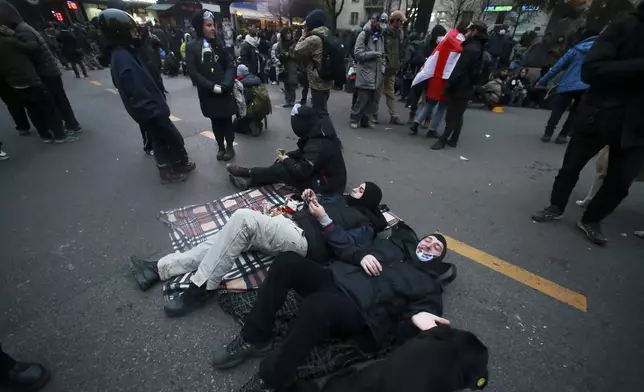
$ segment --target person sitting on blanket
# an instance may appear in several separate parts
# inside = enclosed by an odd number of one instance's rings
[[[231,164],[225,166],[229,173],[231,182],[239,189],[246,190],[253,186],[258,186],[277,183],[284,183],[301,190],[309,188],[322,195],[341,195],[346,188],[347,174],[341,145],[329,116],[320,118],[311,107],[296,104],[291,111],[291,123],[293,131],[299,138],[297,145],[298,149],[287,153],[282,150],[278,151],[276,162],[270,166],[264,167],[247,168]]]
[[[403,340],[413,337],[427,318],[446,323],[444,319],[438,318],[442,312],[442,287],[456,278],[456,266],[443,262],[447,249],[446,239],[441,234],[431,234],[419,240],[415,232],[407,225],[401,223],[392,228],[392,235],[387,239],[376,239],[369,247],[346,249],[340,257],[342,261],[333,262],[327,268],[294,252],[285,252],[276,257],[262,286],[252,310],[245,319],[241,333],[227,345],[214,351],[212,362],[215,368],[224,369],[235,367],[251,357],[269,355],[260,365],[258,375],[245,387],[247,391],[280,390],[288,386],[295,376],[297,367],[302,364],[313,348],[327,338],[354,335],[367,339],[374,348],[385,345],[396,335]],[[273,352],[272,332],[276,315],[291,288],[303,298],[298,313],[285,340]]]
[[[304,191],[302,195],[308,206],[294,214],[292,220],[282,215],[271,217],[254,210],[243,208],[236,210],[220,231],[209,237],[204,242],[185,252],[168,254],[156,262],[151,262],[132,257],[130,261],[131,270],[140,288],[145,291],[156,282],[195,271],[191,279],[190,288],[165,304],[164,309],[167,316],[174,317],[181,316],[202,305],[207,297],[206,291],[217,289],[226,273],[230,272],[239,256],[252,248],[268,254],[274,254],[290,251],[321,263],[325,262],[332,258],[334,253],[339,253],[350,247],[363,247],[371,244],[376,234],[386,228],[388,222],[378,208],[382,197],[382,190],[373,182],[365,182],[344,197],[328,198],[318,201],[316,194],[310,189]]]

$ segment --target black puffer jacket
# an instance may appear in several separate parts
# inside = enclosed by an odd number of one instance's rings
[[[483,51],[488,40],[487,34],[480,34],[466,40],[462,43],[463,50],[452,73],[445,86],[444,95],[449,98],[460,99],[470,99],[473,95],[474,87],[478,82],[478,78],[483,66]]]
[[[297,114],[291,116],[291,123],[294,134],[300,138],[297,143],[298,149],[287,153],[290,159],[285,159],[282,163],[293,179],[295,183],[299,183],[302,189],[311,189],[316,193],[326,196],[341,195],[345,190],[347,178],[347,174],[340,141],[337,136],[333,125],[329,117],[319,118],[313,109],[307,106],[300,106],[297,110]]]
[[[30,54],[39,48],[34,44],[28,44],[18,40],[15,36],[0,34],[0,52],[3,56],[0,60],[0,78],[12,87],[29,87],[41,84],[40,79],[37,74],[30,58]]]
[[[615,129],[615,125],[621,123],[621,143],[624,148],[644,146],[644,88],[644,40],[644,1],[638,7],[634,13],[621,20],[610,24],[595,42],[586,55],[581,72],[583,81],[590,85],[582,112],[577,118],[584,117],[584,123],[576,127],[576,132],[604,132]],[[584,116],[587,107],[589,112]]]
[[[15,31],[15,37],[21,41],[28,44],[38,44],[38,49],[32,55],[36,71],[40,77],[53,77],[62,76],[57,64],[55,58],[43,37],[34,29],[24,21],[16,9],[11,4],[4,0],[0,0],[0,24],[5,25]]]
[[[419,241],[414,231],[404,224],[399,224],[393,230],[390,239],[376,239],[370,247],[356,248],[352,254],[345,253],[343,262],[333,262],[330,267],[336,284],[354,300],[360,309],[377,343],[385,343],[393,336],[400,321],[408,320],[418,312],[427,312],[440,316],[442,312],[442,288],[435,273],[417,260],[415,250]],[[368,254],[373,255],[381,264],[383,269],[379,276],[368,276],[360,265],[362,258]]]
[[[220,40],[214,40],[209,43],[213,53],[205,54],[202,60],[203,36],[187,44],[186,51],[186,63],[191,78],[197,87],[202,113],[206,118],[231,118],[237,111],[235,100],[232,94],[234,83],[235,68],[232,57]],[[213,91],[216,84],[221,85],[222,93],[218,94]]]

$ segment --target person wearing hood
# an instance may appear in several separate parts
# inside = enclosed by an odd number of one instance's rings
[[[243,85],[243,93],[246,107],[252,109],[242,118],[237,118],[234,124],[234,131],[239,133],[250,134],[257,137],[261,132],[263,124],[262,123],[265,117],[266,110],[270,110],[270,100],[267,102],[261,101],[258,97],[252,105],[253,97],[253,92],[255,88],[265,89],[260,78],[255,75],[250,73],[246,65],[240,64],[237,68],[237,75],[236,79]],[[266,90],[264,95],[269,96]],[[256,115],[260,111],[262,115]]]
[[[564,144],[568,142],[568,137],[571,133],[577,108],[582,97],[589,85],[583,82],[581,76],[581,68],[586,55],[598,37],[598,33],[594,31],[586,31],[581,42],[571,49],[563,56],[557,62],[546,74],[537,81],[536,87],[547,86],[550,81],[560,73],[564,73],[555,90],[556,94],[551,103],[551,113],[549,118],[543,135],[541,141],[546,143],[550,141],[559,122],[565,111],[569,109],[569,115],[561,131],[555,140],[555,144]]]
[[[146,290],[159,281],[192,272],[189,287],[178,296],[165,304],[164,311],[168,317],[179,317],[203,305],[208,296],[207,291],[218,289],[223,278],[235,265],[235,260],[243,253],[252,248],[269,255],[290,252],[324,264],[332,257],[354,247],[364,247],[371,244],[376,234],[386,228],[387,222],[379,208],[382,197],[382,190],[373,182],[364,182],[344,197],[318,198],[314,190],[308,189],[301,194],[308,206],[296,212],[290,219],[282,215],[272,217],[257,211],[245,208],[237,209],[219,231],[194,248],[182,253],[171,253],[156,261],[141,260],[133,256],[130,260],[130,267],[137,283],[142,290]]]
[[[574,132],[567,146],[562,165],[553,185],[549,206],[533,215],[533,220],[541,222],[561,219],[571,194],[579,178],[580,173],[590,159],[601,151],[605,146],[609,146],[609,156],[607,174],[601,187],[587,207],[577,225],[591,242],[604,246],[608,240],[601,230],[601,221],[611,214],[628,194],[630,187],[644,165],[644,91],[641,86],[644,79],[644,44],[641,33],[644,29],[644,2],[641,2],[633,13],[609,24],[596,40],[586,55],[581,68],[582,81],[590,86],[580,104],[576,115]]]
[[[324,10],[317,9],[308,14],[304,22],[304,29],[301,37],[295,46],[294,51],[296,56],[302,61],[305,68],[308,82],[311,92],[311,105],[320,116],[324,116],[328,115],[327,103],[330,95],[330,91],[334,85],[334,80],[323,80],[318,73],[322,66],[323,54],[323,39],[330,35],[330,30],[325,26],[326,22],[326,15]]]
[[[448,100],[445,120],[446,124],[445,131],[431,148],[435,150],[443,149],[446,144],[452,147],[456,147],[458,142],[463,124],[463,117],[469,102],[473,98],[474,88],[477,83],[483,63],[483,52],[488,39],[486,22],[476,20],[466,27],[465,40],[462,44],[463,50],[445,86],[444,95]]]
[[[281,30],[279,41],[277,45],[276,55],[283,69],[282,79],[284,83],[284,88],[285,102],[283,107],[288,108],[294,106],[296,98],[296,89],[298,82],[297,68],[298,64],[294,49],[297,42],[293,38],[292,30],[286,27]]]
[[[444,285],[454,280],[456,276],[455,266],[443,262],[447,252],[447,240],[440,234],[434,233],[419,239],[410,227],[402,223],[393,228],[389,239],[377,239],[369,246],[350,249],[326,268],[294,252],[283,253],[276,257],[251,312],[247,315],[241,332],[227,345],[215,350],[212,361],[215,368],[226,369],[240,365],[249,358],[268,355],[260,364],[258,374],[245,386],[248,391],[284,390],[296,375],[297,367],[302,364],[316,345],[329,338],[356,337],[375,353],[399,333],[412,336],[432,325],[450,323],[439,316],[443,313],[442,294]],[[303,298],[299,311],[288,335],[281,344],[273,349],[273,326],[278,311],[286,300],[289,290],[293,290]]]
[[[225,45],[216,35],[216,24],[213,14],[207,10],[201,10],[192,18],[192,24],[198,38],[188,43],[186,51],[186,60],[188,71],[193,82],[197,87],[202,114],[211,120],[212,127],[218,146],[217,160],[230,161],[235,155],[233,144],[235,136],[232,124],[232,117],[237,111],[236,104],[233,94],[234,83],[236,71],[231,53],[226,49]]]
[[[241,63],[247,66],[251,74],[261,77],[262,67],[263,69],[261,56],[258,48],[260,41],[256,28],[251,28],[249,32],[245,37],[244,42],[242,45],[240,53]]]
[[[235,165],[227,165],[227,169],[230,174],[231,182],[240,189],[246,190],[253,186],[259,186],[277,183],[284,183],[301,190],[312,189],[318,194],[325,196],[341,195],[346,187],[347,174],[340,141],[337,136],[334,128],[329,117],[318,117],[312,108],[296,104],[291,111],[291,123],[294,134],[298,137],[297,149],[288,153],[279,151],[274,164],[268,167],[247,168]]]
[[[66,24],[61,24],[60,27],[57,38],[61,46],[61,53],[70,64],[73,71],[77,78],[81,77],[78,68],[79,66],[83,77],[87,78],[88,76],[87,70],[82,60],[83,54],[78,37],[70,30]]]
[[[105,9],[99,16],[99,26],[109,45],[112,49],[110,69],[113,84],[117,89],[127,112],[139,125],[142,130],[146,130],[147,137],[151,140],[159,175],[162,183],[179,182],[186,179],[185,175],[195,170],[196,165],[189,161],[182,136],[174,124],[169,118],[171,113],[162,90],[153,77],[146,61],[141,54],[140,47],[142,43],[139,28],[135,20],[124,11],[116,9]]]
[[[506,33],[506,28],[501,28],[498,32],[492,35],[489,40],[488,51],[494,60],[495,66],[494,68],[509,67],[512,50],[514,46],[513,40]]]
[[[350,114],[350,127],[356,129],[361,126],[374,128],[373,120],[378,109],[376,100],[376,96],[378,88],[383,83],[385,63],[384,54],[384,37],[381,35],[382,27],[378,20],[376,15],[372,19],[367,22],[356,39],[354,50],[354,57],[356,61],[356,66],[355,99]]]
[[[43,37],[31,26],[24,21],[16,9],[8,2],[4,0],[0,0],[0,24],[4,25],[15,32],[15,38],[25,43],[34,47],[30,55],[36,68],[37,73],[52,99],[55,109],[63,119],[65,128],[71,133],[83,132],[76,118],[65,91],[61,73],[55,58]]]

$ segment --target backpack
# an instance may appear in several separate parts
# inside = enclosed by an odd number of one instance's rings
[[[333,81],[339,84],[344,84],[345,82],[344,47],[340,39],[331,35],[324,37],[316,35],[321,38],[323,43],[323,52],[321,66],[317,73],[323,81]]]
[[[270,99],[267,88],[262,84],[252,88],[252,99],[250,103],[247,108],[247,117],[251,119],[258,120],[262,119],[272,112],[272,108]]]

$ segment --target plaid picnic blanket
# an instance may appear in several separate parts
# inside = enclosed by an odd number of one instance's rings
[[[174,250],[182,252],[192,248],[216,233],[224,226],[234,211],[241,208],[248,208],[260,211],[284,204],[288,197],[294,193],[294,189],[278,184],[238,193],[200,205],[194,205],[163,212],[157,217],[171,229],[170,235]],[[235,261],[235,267],[225,276],[219,290],[218,301],[224,311],[229,314],[242,326],[245,317],[251,310],[258,293],[258,288],[266,277],[274,257],[252,250],[243,254]],[[378,352],[364,352],[358,343],[352,340],[344,341],[330,340],[314,349],[304,365],[298,367],[298,378],[309,379],[325,376],[352,364],[383,355],[389,350],[385,349]],[[283,306],[277,314],[274,330],[275,339],[279,340],[288,333],[289,323],[294,319],[299,307],[300,299],[296,293],[291,290]],[[190,277],[195,273],[188,273],[165,282],[163,287],[164,298],[167,302],[185,290],[190,285]],[[388,230],[402,220],[390,212],[386,206],[380,206],[388,223]]]

